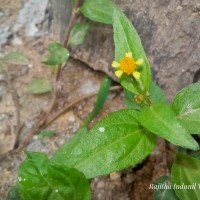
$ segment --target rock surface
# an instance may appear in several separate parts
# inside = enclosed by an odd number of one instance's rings
[[[192,82],[196,71],[200,68],[200,4],[199,0],[160,0],[150,1],[146,0],[142,1],[138,0],[131,0],[127,1],[119,0],[115,0],[116,4],[122,9],[137,29],[142,41],[145,50],[153,70],[153,76],[164,89],[169,99],[172,99],[176,92],[188,84]],[[110,65],[114,57],[114,51],[112,27],[110,25],[106,25],[95,23],[87,37],[87,41],[79,47],[73,50],[73,56],[77,59],[81,60],[94,69],[104,71],[114,78]]]

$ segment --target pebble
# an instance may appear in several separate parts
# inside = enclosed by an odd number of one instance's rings
[[[76,119],[74,119],[76,118],[72,115],[68,117],[68,120],[71,122],[75,122]]]
[[[78,110],[82,110],[82,105],[78,105]]]
[[[5,77],[4,74],[0,74],[0,81],[5,81]]]
[[[99,181],[97,184],[97,188],[102,189],[100,188],[104,188],[105,184],[103,181]]]
[[[34,140],[38,140],[39,136],[38,138],[38,135],[34,135],[33,138]]]
[[[93,92],[98,91],[99,86],[93,81],[92,80],[88,80],[87,82],[83,84],[80,88],[80,92],[85,95],[89,94]]]
[[[34,66],[32,64],[28,64],[28,67],[31,68]]]
[[[0,117],[0,121],[2,121],[9,118],[8,117],[6,114],[1,114]]]

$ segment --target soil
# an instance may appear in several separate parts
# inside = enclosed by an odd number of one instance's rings
[[[19,95],[21,115],[21,121],[25,124],[20,136],[21,140],[31,129],[36,124],[38,114],[49,105],[53,96],[49,93],[41,95],[30,95],[25,92],[25,86],[31,79],[45,77],[52,81],[53,75],[49,68],[41,63],[44,58],[48,43],[58,39],[58,35],[50,33],[32,37],[27,37],[23,29],[19,29],[17,35],[9,33],[7,40],[2,46],[1,55],[11,50],[16,50],[24,53],[31,62],[26,66],[10,66],[9,69],[13,83]],[[115,172],[106,176],[98,177],[93,180],[91,186],[92,188],[93,200],[140,200],[144,199],[149,200],[153,199],[153,191],[149,189],[149,184],[154,183],[158,176],[169,174],[168,162],[169,158],[168,151],[166,144],[162,139],[158,139],[158,144],[156,148],[143,162],[136,166],[133,166],[120,172]],[[17,179],[17,170],[19,165],[25,157],[24,151],[18,152],[11,151],[16,138],[7,129],[8,125],[15,124],[15,111],[10,92],[6,84],[4,75],[0,73],[0,118],[1,128],[0,143],[5,144],[0,157],[0,199],[5,200],[10,187],[14,185]],[[82,97],[98,90],[101,81],[105,72],[97,71],[79,60],[74,59],[80,57],[74,53],[75,56],[71,57],[68,63],[62,71],[61,77],[59,82],[60,94],[59,104],[56,108],[56,111],[60,110],[65,105],[75,101]],[[50,156],[67,140],[73,135],[80,126],[83,120],[92,109],[95,102],[95,97],[87,98],[68,110],[46,128],[53,131],[56,134],[52,137],[45,137],[41,139],[35,135],[25,150],[46,152]],[[111,112],[125,107],[124,100],[124,96],[122,91],[115,91],[110,93],[104,106],[97,118],[91,123],[93,124]],[[3,16],[3,22],[1,26],[12,26],[22,5],[20,0],[15,1],[1,0],[0,5],[1,10],[8,10],[9,16]],[[55,115],[52,113],[50,117]]]

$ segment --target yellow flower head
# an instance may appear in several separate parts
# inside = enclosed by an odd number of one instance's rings
[[[137,79],[139,79],[141,74],[137,71],[137,67],[143,63],[143,59],[142,58],[136,61],[134,59],[132,55],[132,52],[127,52],[124,57],[120,60],[120,62],[113,61],[112,63],[112,67],[116,68],[115,75],[120,78],[122,75],[123,74],[132,75]]]

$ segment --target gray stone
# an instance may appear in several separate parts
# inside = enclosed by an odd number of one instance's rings
[[[105,184],[103,181],[99,181],[97,184],[97,188],[102,189],[100,188],[104,188]]]
[[[25,29],[26,36],[33,36],[40,35],[39,30],[37,26],[39,24],[43,21],[45,16],[45,12],[48,2],[48,0],[38,1],[40,0],[30,0],[26,1],[22,9],[20,10],[17,21],[14,27],[13,26],[13,31],[16,32],[20,29],[18,28],[24,27]]]

